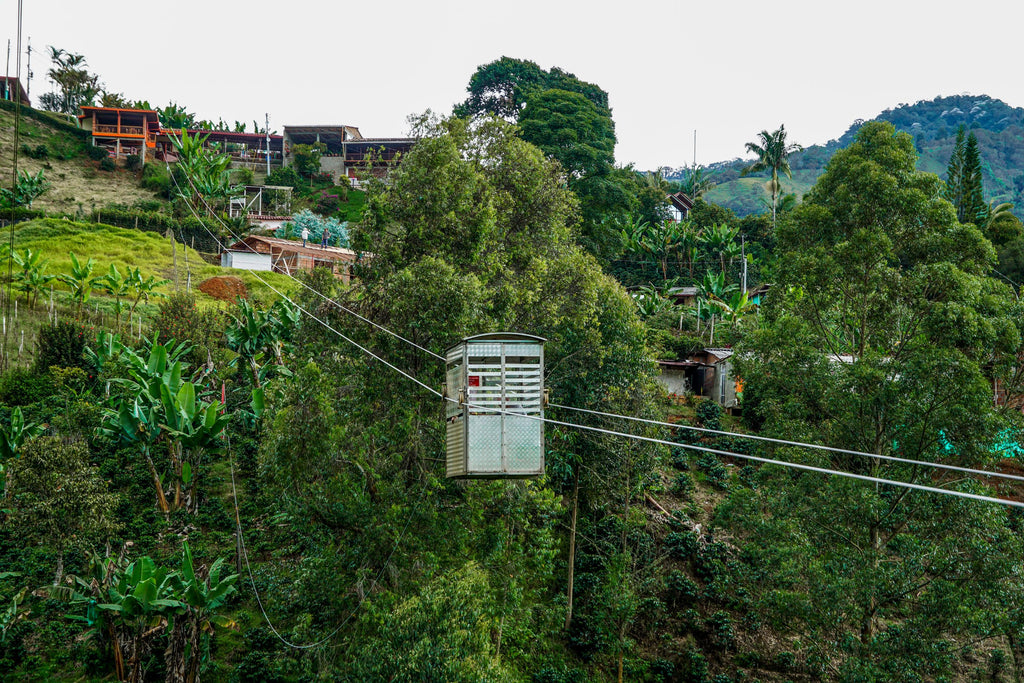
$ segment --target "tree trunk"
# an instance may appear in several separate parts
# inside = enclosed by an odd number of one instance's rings
[[[64,568],[64,554],[63,549],[59,549],[58,551],[56,572],[53,585],[56,586],[60,585],[63,576]]]
[[[166,515],[168,514],[170,509],[157,471],[151,457],[146,452],[146,458],[154,483],[157,495],[158,508]]]
[[[573,610],[574,571],[576,531],[577,526],[579,479],[579,475],[577,470],[574,486],[573,506],[571,522],[567,586],[567,612],[564,627],[566,631],[570,628]]]

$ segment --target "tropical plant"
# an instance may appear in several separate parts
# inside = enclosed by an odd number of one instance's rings
[[[76,304],[76,316],[81,316],[84,305],[89,299],[99,279],[92,276],[95,265],[95,259],[90,258],[83,263],[79,261],[74,252],[69,252],[72,263],[71,275],[60,275],[59,279],[68,285],[71,291],[71,295]]]
[[[123,310],[122,299],[130,294],[130,288],[128,278],[122,276],[114,264],[111,264],[107,274],[98,278],[96,282],[104,292],[115,298],[115,327],[120,329],[120,320]]]
[[[89,73],[86,68],[86,61],[83,55],[69,52],[49,45],[49,54],[52,65],[47,74],[49,78],[58,88],[57,92],[46,93],[40,97],[41,109],[71,116],[79,115],[80,107],[91,104],[102,91],[98,75]]]
[[[124,557],[102,557],[92,554],[88,575],[72,577],[72,585],[52,588],[49,595],[68,601],[73,606],[84,610],[84,614],[73,614],[70,618],[85,623],[93,632],[107,637],[112,645],[115,673],[119,681],[141,682],[145,676],[143,666],[153,648],[156,637],[166,633],[170,641],[164,653],[167,680],[176,682],[198,681],[203,664],[208,660],[210,639],[216,626],[232,627],[234,622],[216,613],[236,590],[237,575],[221,576],[223,560],[218,558],[208,570],[194,567],[191,551],[186,541],[180,570],[175,571],[159,565],[149,556],[143,556],[126,566]]]
[[[742,170],[741,176],[762,171],[770,171],[770,178],[768,185],[772,200],[772,211],[773,229],[776,224],[776,208],[777,198],[780,190],[779,173],[784,173],[787,177],[792,178],[792,173],[788,159],[789,154],[803,149],[798,143],[787,144],[786,140],[787,134],[783,124],[774,133],[764,130],[759,133],[757,142],[746,142],[746,150],[757,155],[758,159]]]
[[[115,408],[105,408],[101,433],[119,443],[133,445],[139,449],[145,460],[155,488],[158,508],[165,514],[183,508],[192,513],[199,511],[196,487],[205,455],[220,450],[220,436],[230,417],[221,414],[222,406],[217,400],[206,402],[194,383],[182,379],[184,365],[180,359],[190,348],[184,343],[168,347],[154,343],[145,357],[123,346],[122,352],[129,365],[129,377],[119,382],[127,387],[129,395],[121,398]],[[166,462],[161,458],[156,449],[162,443],[166,448]],[[168,490],[173,491],[173,498],[168,500]]]
[[[166,295],[156,291],[157,288],[170,283],[169,279],[159,279],[153,275],[143,279],[140,268],[134,268],[128,267],[125,279],[129,295],[134,297],[129,309],[129,317],[133,316],[138,305],[143,301],[149,302],[150,297],[162,298]]]
[[[21,252],[13,252],[12,258],[20,270],[14,274],[14,281],[17,287],[25,296],[25,301],[30,307],[34,307],[40,292],[57,276],[44,272],[49,261],[42,258],[42,252],[27,248]]]
[[[710,252],[719,259],[722,273],[726,272],[727,265],[731,265],[732,261],[741,254],[741,246],[736,241],[740,229],[731,227],[723,223],[710,226],[703,234],[703,242]]]
[[[40,169],[36,174],[32,175],[25,171],[19,171],[14,188],[0,188],[0,208],[5,208],[25,206],[31,208],[33,201],[53,187],[45,178],[44,169]]]
[[[704,167],[695,165],[684,170],[683,178],[680,182],[680,190],[693,200],[695,201],[713,188],[717,184],[712,178],[712,173],[706,173]]]
[[[232,361],[232,365],[247,365],[250,371],[254,387],[259,388],[272,368],[284,369],[283,350],[298,325],[301,316],[298,308],[282,300],[275,303],[269,310],[261,311],[244,299],[239,298],[235,313],[231,314],[233,324],[225,332],[228,347],[239,355]],[[274,357],[275,366],[261,363],[268,353]]]
[[[230,188],[227,170],[231,162],[231,156],[222,152],[214,145],[207,145],[208,134],[189,135],[187,130],[182,129],[178,135],[170,135],[179,157],[174,171],[181,179],[178,185],[178,194],[195,210],[205,212],[204,203],[228,196]]]

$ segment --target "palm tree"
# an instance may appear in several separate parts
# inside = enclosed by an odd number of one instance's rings
[[[741,176],[765,170],[771,170],[771,178],[768,183],[772,198],[772,208],[773,230],[776,223],[776,201],[780,189],[779,178],[779,171],[785,174],[788,178],[792,178],[792,172],[788,160],[789,154],[802,150],[802,146],[795,143],[787,145],[784,125],[780,125],[779,129],[773,132],[761,131],[758,136],[758,142],[746,142],[746,150],[757,155],[758,159],[753,163],[742,170]]]
[[[711,177],[711,173],[705,173],[705,169],[701,166],[694,166],[686,169],[684,176],[680,184],[680,190],[695,201],[717,184]]]

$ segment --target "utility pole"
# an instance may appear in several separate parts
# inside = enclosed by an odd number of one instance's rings
[[[271,159],[270,146],[269,121],[269,114],[265,113],[266,159],[266,173],[268,177],[271,171],[270,168]]]
[[[31,37],[28,38],[27,55],[27,65],[26,72],[27,70],[26,87],[26,95],[30,97],[30,89],[33,73],[31,69],[31,56],[32,52],[31,41]]]
[[[9,100],[11,99],[10,94],[10,74],[9,67],[11,47],[11,42],[8,38],[7,45],[7,53],[5,77],[4,92],[4,99]]]
[[[745,255],[745,235],[741,235],[741,248],[742,270],[742,290],[745,294],[747,291],[747,261]]]

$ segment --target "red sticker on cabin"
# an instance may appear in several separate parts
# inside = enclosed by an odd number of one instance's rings
[[[470,375],[468,378],[468,386],[476,387],[480,387],[480,376]]]

